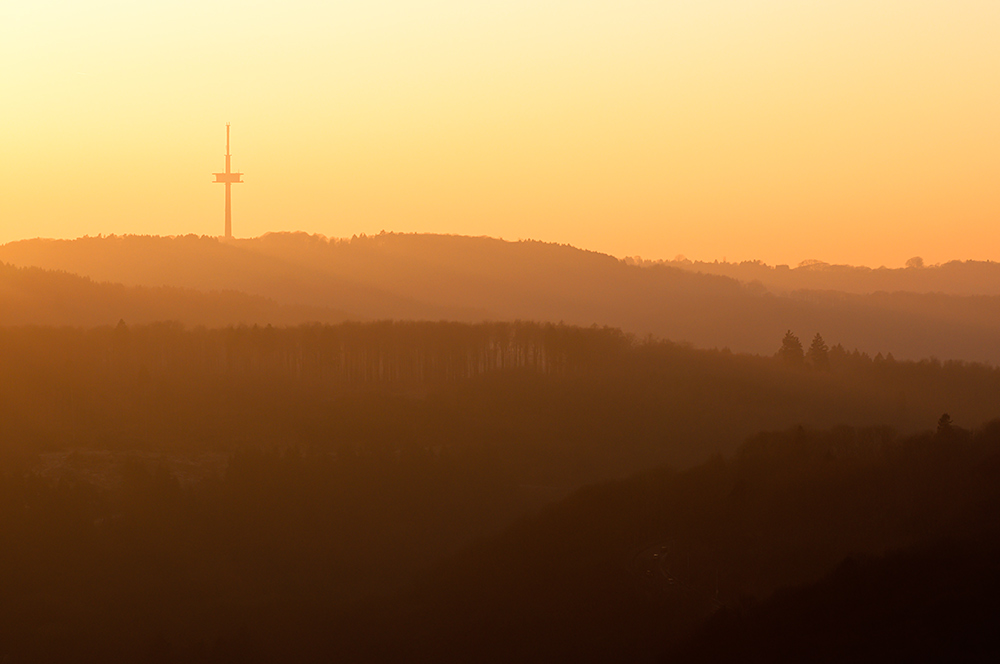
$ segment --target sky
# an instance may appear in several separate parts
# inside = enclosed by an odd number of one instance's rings
[[[221,235],[224,193],[211,174],[224,169],[225,123],[232,123],[233,167],[246,173],[233,192],[233,233],[242,238],[291,229],[340,237],[389,231],[449,233],[559,242],[624,257],[750,260],[792,264],[807,260],[895,267],[918,255],[930,264],[955,259],[1000,260],[1000,4],[995,0],[380,0],[211,3],[37,0],[0,3],[0,243],[27,238],[108,234]]]

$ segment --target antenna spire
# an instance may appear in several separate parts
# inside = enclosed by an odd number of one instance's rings
[[[226,123],[226,140],[225,173],[214,173],[216,183],[225,183],[225,239],[232,239],[231,212],[231,184],[244,182],[241,178],[242,173],[238,172],[235,173],[231,172],[230,135],[230,124]]]

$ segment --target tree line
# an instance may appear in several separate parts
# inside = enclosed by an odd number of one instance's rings
[[[805,351],[801,340],[789,329],[784,336],[775,357],[788,366],[797,367],[807,367],[824,372],[833,369],[847,369],[867,364],[895,363],[896,359],[890,351],[885,356],[879,351],[874,357],[856,348],[850,352],[839,342],[832,347],[828,346],[821,334],[817,332],[811,342],[809,348]]]
[[[1000,371],[990,366],[960,362],[871,360],[860,354],[829,349],[829,371],[791,371],[783,359],[699,349],[651,338],[639,339],[611,328],[585,328],[525,322],[472,324],[384,322],[333,326],[193,328],[164,324],[90,328],[0,328],[0,434],[6,454],[72,448],[115,450],[231,450],[249,445],[291,444],[332,450],[343,446],[388,451],[417,447],[492,447],[526,484],[574,485],[667,462],[682,465],[699,461],[715,451],[730,451],[753,431],[797,424],[888,424],[906,432],[926,427],[927,412],[948,412],[960,423],[993,417],[1000,398]]]

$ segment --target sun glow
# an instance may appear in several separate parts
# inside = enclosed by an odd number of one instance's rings
[[[230,121],[238,144],[232,168],[252,174],[233,200],[234,232],[242,237],[274,230],[305,230],[336,236],[390,229],[560,241],[621,256],[754,259],[793,264],[805,259],[897,266],[915,254],[933,262],[956,258],[996,259],[1000,128],[1000,5],[984,1],[708,2],[487,2],[245,3],[233,12],[200,3],[49,2],[7,3],[0,11],[0,57],[3,79],[0,242],[35,236],[70,237],[99,233],[222,234],[222,191],[209,185],[223,153],[221,126]]]

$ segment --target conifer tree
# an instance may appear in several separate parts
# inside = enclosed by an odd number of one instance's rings
[[[803,364],[804,360],[804,354],[802,345],[799,339],[789,329],[783,339],[781,348],[777,351],[777,356],[786,363],[793,366],[799,366]]]
[[[812,366],[817,369],[825,370],[829,368],[829,349],[821,336],[818,332],[812,341],[811,345],[806,356]]]

